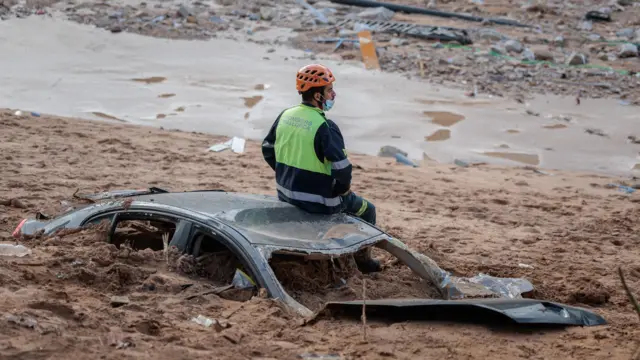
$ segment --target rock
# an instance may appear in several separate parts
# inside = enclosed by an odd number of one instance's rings
[[[589,40],[593,41],[597,41],[601,39],[602,37],[600,35],[596,34],[589,34],[588,37]]]
[[[587,21],[582,21],[578,26],[579,29],[582,30],[586,31],[590,31],[593,29],[593,25],[592,21],[586,20]]]
[[[504,55],[506,53],[506,49],[500,45],[496,44],[491,46],[491,51],[492,51],[500,55]]]
[[[481,39],[492,41],[500,41],[505,40],[508,38],[497,31],[492,29],[480,29],[477,34]]]
[[[616,32],[616,36],[629,39],[633,39],[635,36],[635,30],[631,28],[624,28],[626,29],[622,29]]]
[[[621,44],[618,50],[618,57],[620,58],[624,58],[637,57],[638,55],[638,48],[636,45],[629,43],[623,43],[625,44]]]
[[[110,300],[110,303],[112,307],[118,307],[129,304],[129,298],[126,296],[112,296]]]
[[[192,11],[184,5],[180,5],[179,9],[178,9],[177,13],[180,17],[187,18],[192,15],[193,15]]]
[[[108,29],[113,33],[119,33],[123,31],[123,29],[120,25],[116,24],[114,25],[113,25]]]
[[[518,41],[516,40],[509,40],[505,43],[505,47],[506,51],[516,53],[522,53],[524,49],[523,45]]]
[[[378,156],[383,157],[395,157],[396,154],[401,154],[406,157],[409,154],[393,146],[388,145],[380,148],[378,155]]]
[[[259,10],[261,18],[264,20],[269,21],[273,20],[277,15],[277,10],[273,7],[261,7]]]
[[[410,42],[406,39],[398,38],[394,38],[390,40],[390,44],[394,46],[402,46],[410,44],[408,43]]]
[[[370,8],[363,11],[358,14],[358,17],[361,19],[381,21],[390,21],[394,17],[395,13],[387,8],[381,7],[374,8]]]
[[[588,59],[587,59],[586,55],[580,53],[574,52],[569,56],[567,63],[569,65],[583,65],[588,63]]]
[[[523,58],[524,60],[533,61],[535,60],[535,56],[534,52],[529,49],[525,49],[523,53]]]
[[[542,61],[549,61],[553,62],[554,61],[554,57],[553,55],[548,49],[544,48],[534,48],[533,51],[535,60]]]

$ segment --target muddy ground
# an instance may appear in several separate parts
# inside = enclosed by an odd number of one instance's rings
[[[222,359],[309,358],[309,354],[334,354],[335,358],[516,359],[629,359],[638,344],[638,319],[626,297],[616,273],[617,266],[623,266],[632,289],[640,289],[639,245],[640,241],[640,193],[626,194],[606,186],[618,180],[598,175],[556,172],[549,176],[524,168],[508,168],[480,165],[467,168],[424,162],[418,169],[404,166],[391,159],[354,155],[354,190],[376,203],[380,227],[436,259],[442,267],[458,275],[473,275],[482,272],[497,276],[524,277],[536,286],[535,296],[589,308],[609,320],[607,326],[546,331],[463,324],[404,322],[400,323],[368,322],[367,341],[363,341],[362,325],[354,320],[323,319],[313,325],[301,326],[301,320],[272,301],[256,296],[244,304],[214,295],[188,297],[214,285],[170,271],[161,252],[144,251],[124,253],[102,242],[99,231],[75,233],[51,239],[23,240],[23,244],[33,249],[33,255],[22,258],[0,257],[0,314],[0,352],[2,359],[87,358]],[[226,139],[208,135],[147,128],[117,123],[90,122],[47,116],[14,116],[10,110],[0,112],[0,241],[13,241],[10,234],[21,219],[39,212],[57,212],[78,188],[83,192],[155,186],[178,190],[210,188],[268,194],[275,193],[273,173],[262,159],[258,143],[248,142],[245,154],[206,152],[207,147]],[[218,331],[189,321],[201,314],[226,326]],[[390,276],[403,277],[392,267]],[[127,296],[126,302],[112,296]]]

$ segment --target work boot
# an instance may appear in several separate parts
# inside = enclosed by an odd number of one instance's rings
[[[372,248],[368,247],[360,250],[354,254],[354,258],[358,267],[361,272],[365,274],[368,273],[379,272],[383,269],[379,261],[372,258],[371,253],[371,249]]]

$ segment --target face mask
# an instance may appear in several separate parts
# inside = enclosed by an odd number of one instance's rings
[[[325,99],[323,103],[323,111],[329,111],[334,105],[334,101],[335,100]]]

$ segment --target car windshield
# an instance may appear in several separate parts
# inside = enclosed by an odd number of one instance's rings
[[[227,222],[242,232],[249,241],[256,245],[276,245],[282,248],[294,248],[310,250],[331,250],[340,249],[357,244],[378,235],[383,234],[378,229],[344,214],[325,215],[311,214],[297,208],[287,206],[285,207],[262,208],[226,211],[216,215],[219,219]]]

